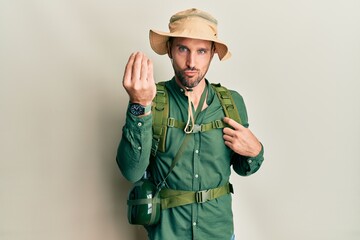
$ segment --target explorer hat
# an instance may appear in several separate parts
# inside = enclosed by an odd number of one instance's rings
[[[175,14],[171,17],[168,25],[170,32],[163,32],[151,29],[149,33],[150,43],[153,50],[158,54],[163,55],[167,53],[167,42],[170,37],[180,37],[189,38],[212,41],[215,45],[215,51],[218,55],[220,60],[224,60],[228,59],[231,55],[226,44],[218,39],[217,20],[208,13],[194,8],[179,12]]]

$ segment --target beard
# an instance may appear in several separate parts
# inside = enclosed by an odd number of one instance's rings
[[[189,88],[193,88],[197,86],[201,81],[204,77],[206,75],[202,73],[198,70],[200,69],[196,69],[192,68],[194,69],[177,70],[174,71],[176,77],[184,87]],[[187,70],[196,70],[198,71],[198,75],[194,80],[190,80],[185,74],[185,71]]]

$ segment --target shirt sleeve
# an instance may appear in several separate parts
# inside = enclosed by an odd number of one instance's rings
[[[131,114],[132,113],[127,112],[126,117],[126,121],[122,132],[122,136],[117,152],[116,160],[121,172],[126,179],[132,182],[138,181],[143,175],[148,165],[151,151],[152,139],[152,114],[141,117],[138,117]]]
[[[260,152],[257,156],[253,157],[247,157],[236,154],[234,154],[233,159],[232,157],[233,168],[236,173],[242,176],[248,176],[253,174],[259,170],[264,159],[264,148],[262,144],[261,145],[262,147]]]
[[[232,158],[232,163],[234,171],[238,174],[242,176],[248,176],[258,171],[261,166],[261,165],[264,160],[264,148],[262,144],[261,142],[261,144],[262,148],[258,155],[254,157],[250,157],[244,156],[234,153],[233,157]],[[232,95],[233,98],[236,104],[241,120],[242,125],[247,128],[249,127],[248,118],[246,107],[243,98],[240,94],[235,91],[231,91]]]

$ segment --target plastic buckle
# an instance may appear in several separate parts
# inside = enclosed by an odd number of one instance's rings
[[[201,191],[197,191],[195,194],[195,199],[197,203],[203,203],[207,201],[211,200],[211,191],[209,190],[205,190]]]
[[[201,125],[195,124],[193,129],[192,133],[202,132],[202,126],[204,125]]]
[[[173,118],[168,118],[167,121],[167,126],[170,127],[174,127],[175,121],[175,119]]]
[[[222,120],[215,120],[213,123],[213,128],[223,128],[224,124],[223,124]]]

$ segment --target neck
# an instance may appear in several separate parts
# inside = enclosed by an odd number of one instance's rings
[[[201,96],[206,86],[206,82],[204,78],[203,80],[199,82],[199,84],[195,87],[192,88],[191,91],[186,90],[186,88],[182,86],[186,91],[185,90],[185,95],[188,96],[191,94],[191,100],[193,105],[195,109],[197,109]],[[206,106],[206,101],[203,107],[203,108],[203,110]]]

